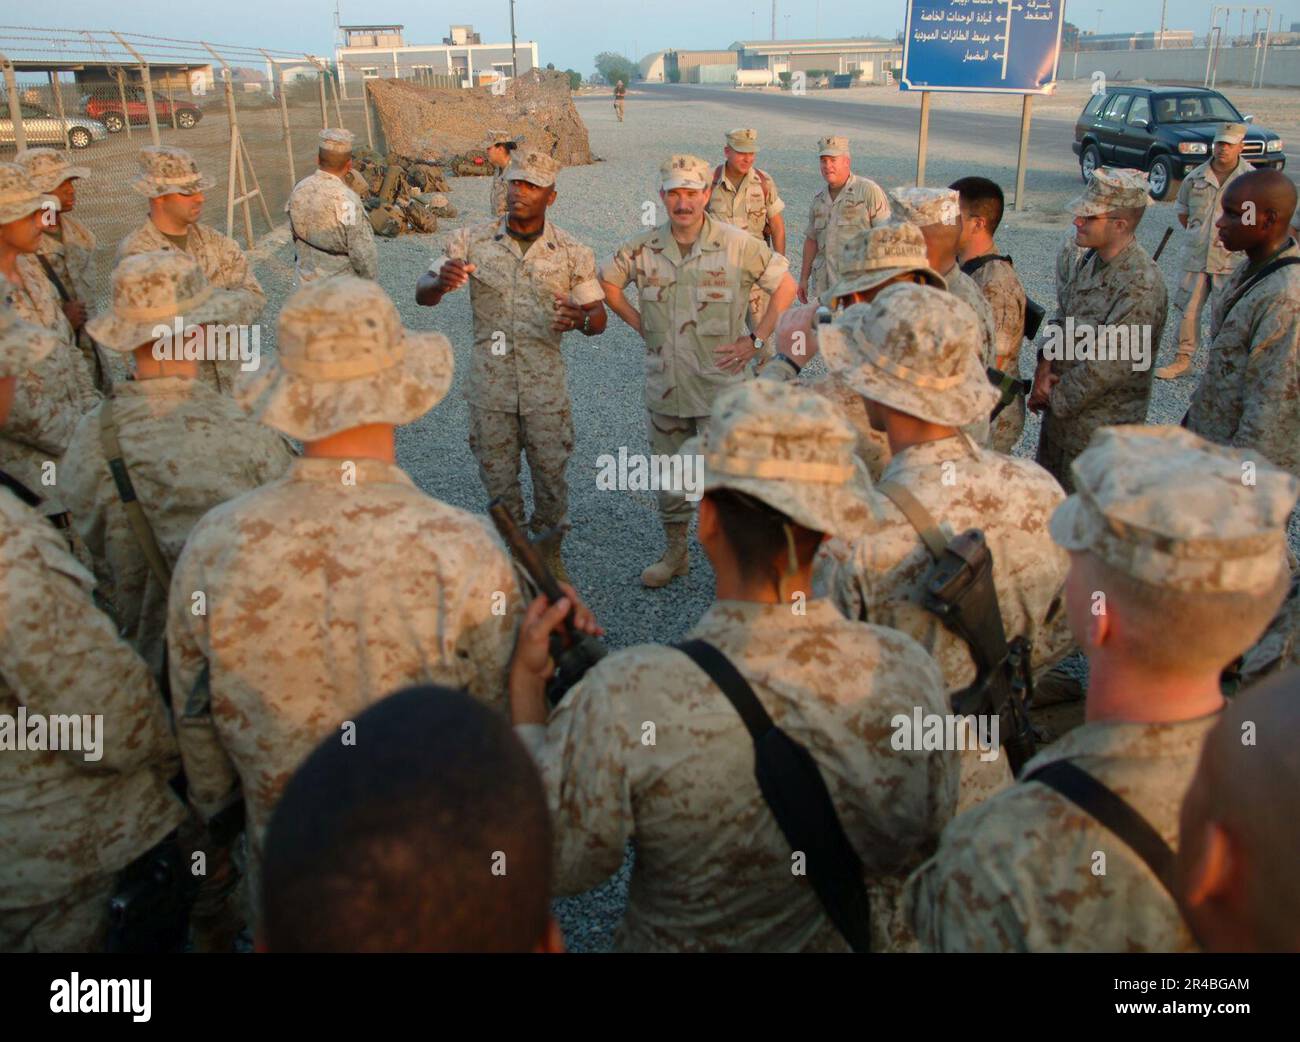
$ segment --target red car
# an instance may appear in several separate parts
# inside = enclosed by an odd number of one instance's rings
[[[148,125],[148,107],[144,91],[138,87],[126,89],[126,108],[124,116],[122,103],[115,88],[106,88],[97,95],[87,96],[84,100],[84,111],[87,116],[102,122],[111,134],[123,130],[127,117],[133,125]],[[202,117],[202,111],[190,102],[177,100],[175,104],[175,124],[182,129],[192,129]],[[154,92],[154,102],[156,117],[160,125],[171,123],[173,105],[165,96]]]

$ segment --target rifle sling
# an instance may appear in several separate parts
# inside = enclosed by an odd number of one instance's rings
[[[876,485],[877,490],[891,500],[917,532],[935,561],[941,560],[949,541],[944,535],[938,523],[923,505],[904,487],[892,481],[885,480]]]
[[[1233,295],[1225,306],[1220,322],[1226,322],[1227,317],[1237,303],[1267,277],[1277,271],[1292,265],[1300,264],[1300,257],[1284,257],[1273,260],[1249,278]]]
[[[102,402],[100,417],[100,435],[101,445],[119,497],[124,507],[128,523],[152,573],[165,592],[170,587],[171,573],[135,491],[119,441],[116,423],[113,413],[113,399],[110,395]]]
[[[1174,852],[1150,823],[1130,804],[1099,780],[1070,761],[1058,760],[1037,769],[1020,781],[1037,781],[1047,786],[1083,810],[1123,841],[1143,860],[1170,895],[1174,895],[1173,881]]]

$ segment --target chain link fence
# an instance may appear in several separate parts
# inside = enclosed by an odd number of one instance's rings
[[[341,98],[337,89],[338,68],[332,60],[306,53],[106,31],[78,31],[0,26],[0,161],[11,162],[19,147],[47,146],[65,150],[71,163],[89,168],[91,176],[78,184],[76,215],[97,238],[95,283],[100,304],[108,298],[110,269],[118,242],[147,218],[146,200],[130,188],[140,148],[154,143],[186,148],[215,183],[205,197],[203,220],[247,246],[285,222],[284,205],[294,184],[315,170],[317,134],[323,127],[343,127],[353,132],[359,144],[387,151],[371,99]],[[414,69],[409,78],[426,86],[459,87],[457,79]],[[363,80],[362,69],[345,66],[349,81]]]

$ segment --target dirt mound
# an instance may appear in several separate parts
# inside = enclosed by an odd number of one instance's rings
[[[465,89],[430,88],[399,80],[369,80],[368,84],[390,151],[400,156],[446,166],[454,170],[459,163],[483,156],[482,143],[489,130],[506,130],[521,136],[525,146],[547,153],[565,166],[586,165],[596,161],[589,148],[588,132],[573,103],[567,73],[535,69],[508,82],[500,95],[488,86]]]

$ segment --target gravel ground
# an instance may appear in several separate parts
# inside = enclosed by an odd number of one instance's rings
[[[577,443],[569,470],[572,530],[564,552],[574,582],[605,625],[611,646],[678,640],[710,603],[713,576],[701,549],[693,544],[690,575],[659,591],[642,589],[640,570],[657,557],[662,542],[652,493],[598,493],[595,458],[625,445],[631,453],[648,453],[642,392],[642,344],[635,334],[612,315],[608,333],[595,340],[571,336],[566,350]],[[600,265],[620,242],[640,232],[644,201],[658,202],[655,181],[660,160],[674,152],[692,152],[720,162],[724,131],[745,121],[721,101],[650,100],[632,95],[627,104],[627,122],[618,125],[608,98],[578,97],[577,106],[589,129],[593,151],[605,161],[563,171],[552,219],[594,249]],[[471,340],[468,292],[455,293],[434,311],[416,306],[413,286],[449,230],[486,214],[489,178],[454,179],[452,200],[462,215],[435,235],[380,240],[381,279],[409,327],[446,332],[455,347],[457,372],[453,391],[432,413],[398,433],[398,460],[429,495],[481,513],[487,505],[467,443],[467,415],[460,385],[466,373]],[[1030,211],[1007,215],[998,245],[1012,255],[1030,296],[1048,306],[1054,303],[1054,261],[1069,224],[1062,206],[1081,189],[1075,158],[1069,155],[1044,162],[1029,175]],[[775,114],[759,123],[762,166],[776,181],[787,206],[789,241],[797,263],[809,202],[821,184],[814,142],[832,129]],[[630,861],[616,878],[585,895],[555,902],[571,950],[605,950],[624,903]],[[989,176],[1009,187],[1014,179],[1014,156],[990,155],[977,142],[931,141],[928,183],[945,184],[968,173]],[[915,141],[909,134],[854,135],[858,171],[888,187],[911,183],[915,168]],[[292,287],[292,253],[281,232],[257,250],[257,273],[269,295],[268,320]],[[1157,380],[1149,418],[1155,423],[1178,423],[1196,382],[1187,376],[1173,383]],[[1149,250],[1175,220],[1172,203],[1153,205],[1138,232]],[[1178,253],[1175,239],[1160,262],[1172,297]],[[1177,315],[1170,312],[1159,363],[1172,357]],[[1030,456],[1037,437],[1037,420],[1031,420],[1017,453]],[[1021,369],[1031,372],[1032,352],[1025,348]],[[1198,375],[1205,363],[1204,350],[1196,362]],[[262,343],[275,340],[269,324]]]

